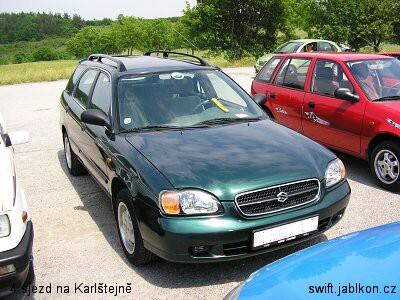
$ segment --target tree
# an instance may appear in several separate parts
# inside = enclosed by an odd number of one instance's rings
[[[310,36],[328,39],[343,43],[348,43],[357,50],[366,46],[371,46],[375,51],[379,51],[381,43],[388,40],[393,37],[395,24],[399,19],[399,14],[395,12],[399,5],[398,1],[388,0],[304,0],[301,4],[301,11],[304,21],[304,28]]]
[[[190,30],[190,34],[193,38],[194,43],[200,48],[207,49],[217,52],[225,52],[228,58],[235,59],[239,59],[246,54],[259,55],[268,50],[274,49],[276,45],[277,35],[278,31],[284,28],[286,11],[284,2],[280,0],[203,0],[198,2],[196,6],[192,7],[188,5],[184,13],[183,21]]]
[[[118,54],[123,49],[119,47],[115,33],[110,30],[105,30],[101,28],[88,26],[83,28],[66,43],[67,49],[70,53],[76,57],[80,58],[84,58],[93,53]]]

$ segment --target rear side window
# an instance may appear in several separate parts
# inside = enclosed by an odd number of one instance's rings
[[[271,80],[273,74],[277,66],[281,60],[281,58],[277,57],[270,59],[266,65],[260,72],[257,76],[256,80],[262,82],[269,83]]]
[[[75,92],[75,98],[85,107],[87,107],[89,95],[94,81],[98,73],[98,71],[94,70],[88,70],[81,78],[79,82],[78,86]]]
[[[307,75],[310,65],[311,59],[294,58],[289,60],[287,60],[279,72],[276,78],[274,83],[278,85],[282,85],[287,87],[304,90]]]
[[[84,71],[87,67],[84,65],[78,65],[73,74],[70,78],[67,85],[66,90],[68,93],[72,93],[73,89],[79,78]]]
[[[94,89],[93,91],[91,104],[92,108],[96,108],[99,109],[108,115],[111,104],[111,86],[109,77],[105,74],[104,73],[100,73]]]
[[[336,50],[330,43],[326,42],[319,42],[318,45],[318,51],[323,52],[334,52],[332,51],[336,52]]]

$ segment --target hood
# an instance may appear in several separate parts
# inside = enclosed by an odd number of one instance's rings
[[[374,102],[375,105],[378,105],[385,108],[388,112],[390,115],[388,115],[389,118],[391,114],[392,115],[400,119],[400,100],[396,100],[398,101],[390,101]],[[398,121],[400,121],[399,119]]]
[[[261,57],[257,60],[257,63],[261,64],[265,64],[267,62],[273,57],[274,53],[270,53],[266,54]]]
[[[223,125],[215,127],[180,131],[169,131],[134,133],[127,135],[127,140],[151,162],[171,183],[176,188],[198,188],[211,192],[221,200],[233,200],[236,194],[242,192],[293,181],[311,178],[323,178],[327,164],[336,157],[328,150],[305,137],[270,120],[265,120],[257,122]]]
[[[13,205],[14,195],[14,167],[13,163],[12,156],[8,148],[4,147],[4,144],[0,143],[0,213],[8,210],[12,209]]]
[[[315,295],[317,286],[326,287],[328,283],[332,283],[334,294],[330,294],[328,289],[321,293],[329,299],[338,299],[337,290],[339,286],[359,283],[365,286],[369,284],[378,285],[380,289],[387,285],[395,285],[400,273],[399,263],[400,259],[400,223],[390,224],[346,235],[292,254],[267,266],[252,274],[244,284],[239,296],[244,299],[272,299],[276,298],[287,299],[310,299],[310,287],[314,288]],[[364,294],[365,299],[377,299],[376,294]],[[358,299],[358,296],[344,294],[345,298],[349,296],[353,299]]]

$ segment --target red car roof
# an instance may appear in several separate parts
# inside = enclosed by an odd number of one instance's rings
[[[278,54],[275,56],[290,57],[301,57],[316,58],[333,59],[331,60],[347,61],[366,60],[388,58],[386,55],[375,54],[361,53],[338,52],[309,52],[307,53],[294,53],[282,54]]]

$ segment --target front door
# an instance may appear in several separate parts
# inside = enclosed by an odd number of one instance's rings
[[[353,86],[346,75],[342,66],[336,62],[328,60],[317,60],[313,71],[310,91],[306,93],[304,101],[303,128],[304,134],[317,141],[336,149],[356,154],[360,153],[361,134],[365,103],[362,99],[360,102],[354,103],[337,98],[333,95],[337,88],[348,88],[353,93],[355,93]]]

